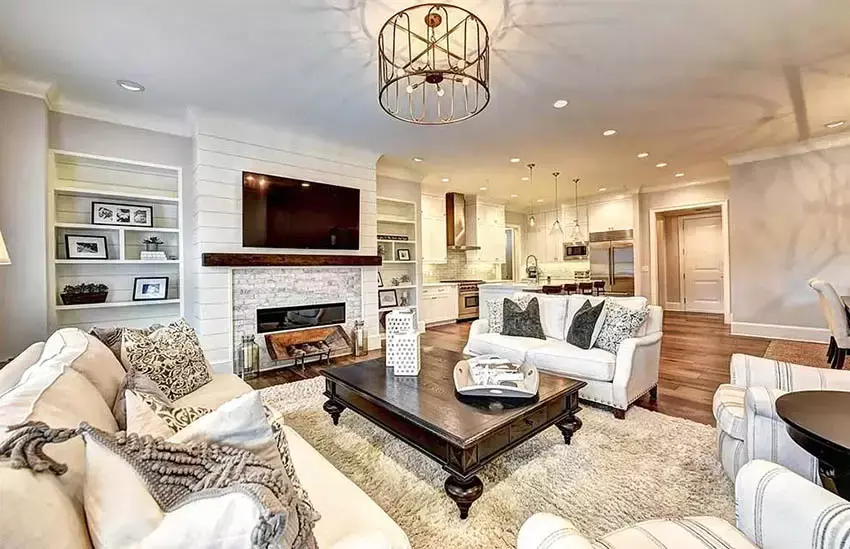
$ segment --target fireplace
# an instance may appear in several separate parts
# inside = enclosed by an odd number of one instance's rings
[[[346,320],[346,307],[344,302],[319,305],[307,305],[257,309],[257,334],[321,327],[344,324]]]

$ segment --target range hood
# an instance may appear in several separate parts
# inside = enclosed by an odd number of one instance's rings
[[[447,237],[447,249],[463,251],[480,249],[476,242],[468,242],[467,239],[470,233],[467,229],[467,207],[464,195],[459,193],[446,193],[446,215]]]

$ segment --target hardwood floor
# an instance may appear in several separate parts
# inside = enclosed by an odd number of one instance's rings
[[[646,396],[636,404],[666,414],[708,424],[714,423],[711,407],[713,395],[718,385],[729,382],[729,361],[733,352],[763,356],[771,340],[732,336],[721,315],[673,312],[666,311],[664,320],[658,396],[657,402],[650,402]],[[470,322],[463,322],[428,329],[420,341],[424,352],[445,353],[461,351],[467,340]],[[250,383],[256,389],[316,377],[323,366],[309,366],[303,369],[293,368],[265,373]],[[351,357],[333,361],[331,367],[343,366],[359,361]],[[376,351],[358,360],[377,357],[382,354]]]

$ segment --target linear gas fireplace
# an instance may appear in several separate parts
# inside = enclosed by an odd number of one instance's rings
[[[344,302],[318,305],[308,305],[257,309],[257,334],[266,333],[344,324],[346,319],[346,306]]]

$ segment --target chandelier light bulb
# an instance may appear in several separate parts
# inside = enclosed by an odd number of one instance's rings
[[[397,70],[397,74],[399,77],[403,77],[405,74],[405,73],[404,69],[400,68]]]
[[[413,86],[412,85],[408,85],[406,88],[406,92],[409,94],[412,94],[414,90]]]
[[[437,86],[437,93],[436,91],[437,96],[442,97],[446,94],[445,93],[444,89],[439,86]]]

